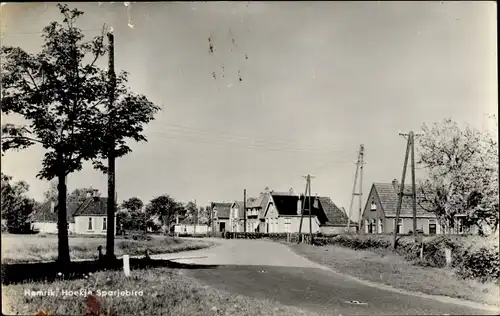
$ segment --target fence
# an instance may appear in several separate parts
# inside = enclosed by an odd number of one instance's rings
[[[205,225],[175,225],[174,230],[175,233],[181,235],[190,235],[207,234],[209,231],[209,226]]]

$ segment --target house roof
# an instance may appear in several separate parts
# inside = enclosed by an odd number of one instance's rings
[[[244,216],[244,201],[235,201],[231,207],[237,206],[236,207],[238,210],[238,218],[243,218]]]
[[[337,205],[328,197],[319,197],[319,200],[322,207],[327,218],[325,225],[346,225],[348,217],[346,213],[337,207]],[[357,226],[357,224],[351,220],[350,225]]]
[[[396,215],[397,206],[399,194],[395,189],[393,183],[374,183],[373,186],[378,196],[386,217],[395,217]],[[403,196],[403,198],[400,215],[402,217],[412,217],[413,213],[412,202],[411,197]],[[417,204],[417,217],[435,217],[435,214],[426,211],[421,207]],[[411,184],[404,187],[404,193],[407,194],[411,193]],[[371,201],[367,201],[367,203],[371,203]]]
[[[101,197],[95,197],[93,198],[88,198],[82,202],[67,202],[67,221],[70,223],[74,223],[74,216],[86,216],[90,215],[99,216],[107,216],[107,198]],[[32,222],[58,222],[58,205],[56,201],[54,204],[54,210],[52,213],[51,206],[51,202],[46,202],[43,204],[30,215],[29,220]]]
[[[299,196],[295,195],[291,195],[288,193],[283,194],[281,193],[272,193],[272,197],[276,208],[279,214],[285,216],[300,215],[297,211]],[[317,197],[312,197],[311,202],[312,209],[311,214],[313,216],[317,216],[320,223],[326,223],[328,219],[327,215],[326,215],[321,203],[314,203],[316,198]],[[304,215],[308,215],[309,213],[308,209],[309,205],[309,197],[301,195],[299,200],[305,205],[304,210]]]
[[[81,207],[77,209],[73,216],[87,216],[91,215],[102,216],[106,216],[107,214],[107,198],[103,197],[90,197],[92,198],[88,198],[83,202]]]
[[[232,203],[227,203],[213,202],[212,207],[212,209],[217,211],[217,217],[220,218],[229,218],[231,206],[232,206]]]
[[[29,221],[34,222],[45,222],[58,223],[58,206],[57,202],[54,202],[54,207],[53,211],[51,206],[52,202],[49,201],[42,204],[39,208],[35,209],[33,213],[31,213],[29,217]],[[67,205],[67,221],[74,224],[74,219],[73,215],[76,211],[82,204],[79,202],[68,202]]]

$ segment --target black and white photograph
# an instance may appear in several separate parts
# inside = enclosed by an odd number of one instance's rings
[[[188,1],[178,2],[1,2],[0,12],[1,198],[1,286],[3,315],[147,316],[160,315],[295,316],[304,315],[500,315],[497,2],[489,1]]]

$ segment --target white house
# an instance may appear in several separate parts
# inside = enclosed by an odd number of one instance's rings
[[[67,204],[67,212],[68,232],[72,234],[101,235],[106,235],[108,226],[107,219],[107,198],[103,197],[88,196],[84,201],[79,203],[71,202]],[[41,233],[57,233],[58,213],[58,207],[56,202],[45,202],[40,208],[36,210],[30,215],[29,219],[32,229]],[[115,217],[114,233],[116,234],[116,215]]]

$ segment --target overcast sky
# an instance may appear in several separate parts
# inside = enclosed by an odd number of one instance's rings
[[[389,182],[394,178],[400,178],[405,148],[405,139],[397,135],[399,131],[419,130],[423,122],[430,123],[449,117],[479,128],[487,123],[487,115],[497,113],[496,2],[256,2],[194,3],[133,3],[128,11],[124,3],[70,3],[85,12],[78,24],[90,36],[99,35],[104,22],[114,28],[116,69],[129,71],[131,90],[145,95],[162,108],[155,121],[149,124],[146,131],[149,142],[132,145],[133,152],[117,161],[117,192],[119,201],[136,196],[146,201],[165,192],[182,201],[195,200],[204,206],[210,200],[241,200],[245,187],[249,196],[255,196],[267,186],[277,191],[305,190],[304,174],[313,174],[312,192],[332,198],[335,203],[348,209],[354,180],[355,162],[360,144],[365,144],[365,162],[363,190],[365,198],[373,182]],[[1,26],[3,45],[19,46],[30,52],[39,52],[42,41],[38,32],[51,21],[61,18],[54,3],[2,5]],[[44,152],[42,148],[34,147],[21,152],[8,152],[2,159],[2,172],[29,183],[31,196],[41,200],[49,182],[36,179]],[[83,170],[68,177],[68,189],[92,186],[106,195],[106,177],[86,164]],[[214,44],[214,53],[209,52],[209,36]],[[2,122],[17,120],[3,117]]]

